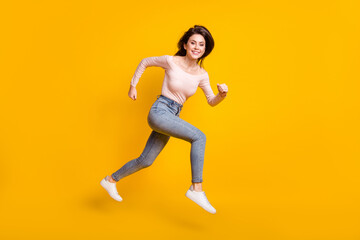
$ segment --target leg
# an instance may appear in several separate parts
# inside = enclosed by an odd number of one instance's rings
[[[122,167],[111,175],[113,180],[118,181],[122,178],[127,176],[151,165],[167,143],[170,137],[166,135],[159,133],[155,131],[152,131],[144,149],[142,153],[139,157],[128,162]]]
[[[159,111],[158,113],[150,111],[148,118],[148,122],[151,128],[156,131],[165,135],[166,135],[182,139],[191,143],[191,151],[190,155],[192,176],[192,183],[200,183],[203,181],[202,176],[203,169],[205,148],[206,140],[206,135],[201,131],[189,123],[170,113],[166,111]],[[198,189],[199,185],[200,184],[196,184]]]
[[[159,114],[152,114],[151,110],[148,119],[149,124],[152,129],[161,133],[178,138],[185,140],[191,143],[191,152],[190,156],[191,160],[192,178],[193,184],[186,193],[185,195],[190,199],[207,211],[211,213],[216,213],[216,209],[211,205],[206,196],[205,192],[201,189],[196,190],[193,185],[198,186],[199,185],[201,187],[205,148],[206,138],[205,134],[195,127],[183,120],[169,112],[168,108],[154,108],[154,112]]]

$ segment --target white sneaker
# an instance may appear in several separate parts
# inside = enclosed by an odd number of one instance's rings
[[[103,188],[109,193],[112,198],[118,201],[122,201],[122,199],[120,195],[118,194],[116,186],[116,183],[113,183],[106,180],[106,176],[104,179],[102,179],[100,183]]]
[[[207,211],[213,214],[217,213],[216,212],[216,209],[211,205],[206,196],[204,191],[200,192],[195,191],[193,190],[193,186],[192,184],[186,194],[184,195],[196,203],[201,207]]]

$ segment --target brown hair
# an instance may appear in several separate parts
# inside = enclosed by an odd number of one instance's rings
[[[204,58],[210,54],[214,47],[214,40],[211,34],[208,29],[203,26],[199,25],[194,25],[194,26],[184,33],[184,34],[180,39],[177,45],[178,49],[180,49],[176,52],[175,56],[186,56],[186,51],[184,47],[184,44],[188,44],[187,43],[190,37],[194,34],[199,34],[203,36],[205,40],[205,52],[201,57],[197,59],[197,63],[202,67]]]

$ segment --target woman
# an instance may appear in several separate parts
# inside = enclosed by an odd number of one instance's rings
[[[203,169],[206,138],[205,134],[189,123],[179,118],[179,115],[185,101],[195,93],[198,86],[202,89],[207,99],[208,105],[215,106],[226,97],[228,90],[226,84],[217,84],[219,93],[215,96],[211,88],[208,74],[202,67],[203,60],[208,56],[214,47],[214,41],[209,31],[204,26],[196,25],[184,34],[178,43],[179,51],[173,56],[167,55],[156,57],[151,57],[145,58],[140,62],[130,83],[130,89],[128,94],[131,99],[136,100],[137,96],[136,86],[141,76],[147,67],[154,66],[165,68],[165,77],[162,86],[162,91],[150,109],[148,116],[148,124],[153,130],[142,153],[139,157],[128,162],[118,170],[110,175],[105,177],[100,183],[115,200],[122,201],[122,199],[118,193],[116,187],[116,182],[128,175],[150,166],[168,142],[170,136],[185,140],[191,143],[191,160],[192,184],[185,195],[207,211],[214,214],[216,210],[209,202],[202,188],[202,175]]]

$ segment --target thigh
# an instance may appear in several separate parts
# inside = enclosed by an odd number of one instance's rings
[[[195,140],[199,135],[205,135],[200,130],[191,124],[180,118],[172,113],[172,112],[165,109],[157,110],[157,111],[152,109],[149,113],[148,120],[149,125],[154,131],[170,136],[185,140],[191,142]]]
[[[148,139],[144,149],[141,155],[141,156],[146,158],[155,159],[158,155],[163,149],[166,145],[169,140],[170,136],[154,131],[152,131]]]

